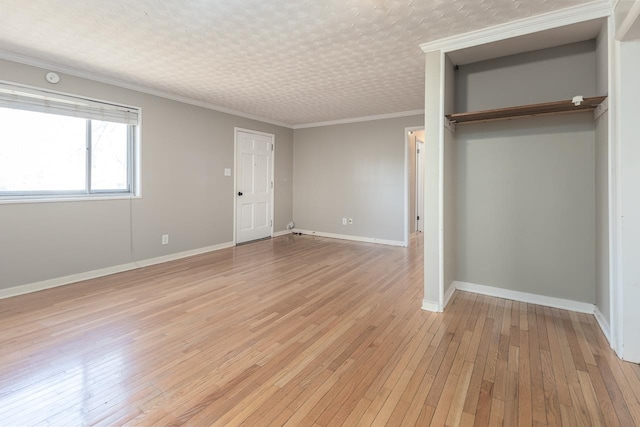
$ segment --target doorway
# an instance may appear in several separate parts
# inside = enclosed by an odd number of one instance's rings
[[[409,237],[416,232],[422,232],[423,228],[424,217],[423,213],[424,209],[424,142],[425,138],[424,127],[413,127],[409,128],[405,128],[405,151],[406,155],[405,164],[405,203],[405,245],[408,245]]]
[[[415,209],[416,227],[415,225],[416,232],[423,232],[424,214],[423,215],[424,207],[424,137],[423,135],[422,140],[416,137],[416,180],[416,200]]]
[[[234,241],[238,244],[273,236],[273,201],[274,189],[273,170],[275,138],[273,134],[268,134],[250,130],[235,128],[235,214]]]

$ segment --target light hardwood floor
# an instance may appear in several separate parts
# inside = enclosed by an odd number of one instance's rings
[[[422,246],[413,238],[408,249],[302,236],[287,236],[0,301],[0,425],[212,425],[289,426],[366,425],[528,425],[640,425],[640,367],[616,359],[592,316],[457,291],[444,315],[422,311]]]

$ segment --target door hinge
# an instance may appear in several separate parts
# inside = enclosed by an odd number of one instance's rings
[[[274,184],[272,180],[271,182],[271,189],[275,188],[274,187]]]
[[[417,216],[417,220],[420,220],[420,216]]]
[[[272,142],[271,147],[272,151],[274,151],[274,145]]]
[[[270,226],[273,227],[273,222],[274,221],[270,220]]]

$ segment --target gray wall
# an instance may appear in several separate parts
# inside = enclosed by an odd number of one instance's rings
[[[595,169],[596,191],[596,306],[609,324],[611,324],[610,289],[610,268],[609,263],[610,255],[609,232],[610,228],[609,217],[609,110],[596,122],[595,149],[596,164]],[[596,95],[601,96],[607,95],[609,88],[609,66],[608,23],[605,22],[596,41]]]
[[[455,134],[448,129],[444,128],[444,155],[443,210],[443,223],[444,233],[443,237],[444,255],[443,266],[444,270],[443,275],[444,281],[443,288],[445,296],[455,280],[457,259],[457,208],[456,204],[457,188],[457,144]],[[455,74],[454,67],[450,59],[446,56],[445,66],[444,109],[444,114],[450,114],[455,112]]]
[[[443,225],[444,231],[443,240],[444,258],[443,262],[444,272],[443,271],[444,285],[443,287],[445,295],[456,279],[458,242],[457,237],[459,232],[457,219],[458,215],[457,208],[457,173],[458,169],[457,158],[458,143],[453,133],[446,129],[444,130],[444,170],[443,217]]]
[[[595,124],[591,113],[582,113],[457,126],[457,255],[456,280],[590,303],[596,303],[596,189]],[[572,98],[576,95],[593,96],[596,92],[597,71],[596,41],[589,41],[520,54],[462,66],[456,73],[456,111],[479,110]],[[602,45],[598,57],[603,58]]]
[[[595,267],[596,271],[596,305],[606,320],[610,323],[610,306],[609,255],[609,193],[608,164],[609,160],[608,151],[608,135],[609,129],[608,114],[604,114],[596,123],[595,142],[595,193],[596,209],[595,213],[596,241],[595,251],[596,255]]]
[[[423,125],[423,116],[407,117],[294,130],[294,218],[297,228],[305,230],[404,242],[404,196],[405,128]],[[341,222],[342,217],[353,218],[354,224],[344,226]]]
[[[609,62],[608,29],[608,24],[605,22],[596,40],[596,96],[604,96],[608,95],[609,87]]]
[[[61,82],[54,87],[45,83],[43,69],[0,60],[0,80],[50,88],[59,91],[142,107],[142,199],[126,200],[0,204],[0,289],[46,280],[232,241],[233,237],[233,177],[223,177],[223,168],[234,168],[233,157],[234,126],[276,134],[275,170],[275,231],[284,230],[292,217],[292,165],[293,131],[288,129],[72,76],[61,75]],[[160,244],[162,234],[170,234],[170,244],[164,247]]]
[[[593,119],[590,113],[577,114],[460,126],[457,132],[458,156],[458,235],[457,280],[525,292],[591,303],[595,303],[595,140]]]
[[[461,66],[456,73],[456,112],[465,112],[570,99],[575,95],[596,96],[596,53],[595,41],[586,41],[544,50],[529,52]]]

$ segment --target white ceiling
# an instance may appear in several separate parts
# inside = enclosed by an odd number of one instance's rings
[[[418,44],[515,20],[586,3],[580,0],[182,0],[0,0],[0,50],[26,56],[208,103],[275,121],[295,125],[422,109],[424,105],[424,56]]]

